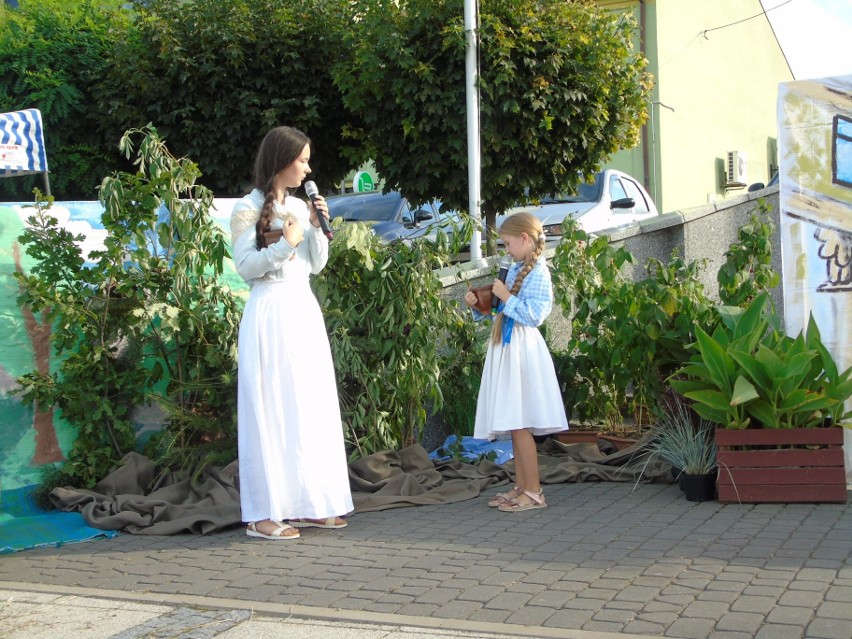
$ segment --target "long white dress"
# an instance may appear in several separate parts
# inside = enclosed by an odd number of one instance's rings
[[[546,343],[537,327],[545,321],[552,308],[552,289],[549,271],[543,257],[525,279],[519,292],[509,298],[504,307],[504,322],[511,318],[513,324],[509,343],[495,344],[489,340],[477,403],[474,437],[490,439],[514,430],[530,429],[534,435],[543,435],[568,430],[568,423],[552,358]],[[506,284],[511,289],[522,263],[515,263],[509,270]],[[474,309],[475,318],[484,317]]]
[[[234,205],[231,221],[234,260],[238,274],[252,287],[240,324],[238,351],[238,433],[240,488],[242,519],[247,522],[340,516],[353,510],[337,391],[329,343],[320,307],[309,285],[309,274],[318,272],[327,264],[328,239],[310,223],[306,203],[291,196],[275,208],[278,228],[284,215],[295,215],[305,230],[304,239],[295,250],[283,239],[259,252],[256,247],[255,226],[265,197],[257,188]]]

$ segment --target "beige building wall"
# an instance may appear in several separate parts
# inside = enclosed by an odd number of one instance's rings
[[[779,83],[792,80],[792,74],[758,0],[598,0],[599,6],[632,13],[641,26],[645,52],[655,84],[642,147],[617,153],[607,166],[624,170],[643,180],[661,212],[675,211],[742,194],[746,188],[726,189],[724,185],[729,151],[737,151],[746,158],[746,184],[768,181],[778,164],[776,103]]]

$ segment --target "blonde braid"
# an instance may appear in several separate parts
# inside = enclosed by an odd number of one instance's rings
[[[531,254],[525,259],[524,264],[519,271],[510,290],[510,295],[516,295],[520,290],[525,278],[535,267],[545,247],[545,237],[542,232],[534,241],[535,247]],[[491,339],[493,344],[497,345],[502,342],[502,335],[503,313],[502,310],[495,318],[493,322]]]

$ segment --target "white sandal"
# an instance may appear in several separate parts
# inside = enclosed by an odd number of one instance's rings
[[[294,527],[282,522],[270,520],[273,524],[279,525],[270,535],[257,530],[257,522],[253,522],[248,524],[246,531],[247,536],[256,537],[272,540],[283,540],[296,539],[300,537],[300,532]],[[289,530],[295,531],[295,534],[290,534],[284,535],[283,533]]]
[[[531,500],[528,504],[521,503],[515,498],[510,500],[506,503],[499,506],[499,510],[503,512],[519,512],[528,510],[545,508],[547,505],[545,501],[542,488],[538,493],[522,490],[522,494],[527,496]]]

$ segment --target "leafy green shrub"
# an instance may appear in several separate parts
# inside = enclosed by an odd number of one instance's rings
[[[852,367],[841,373],[823,344],[816,324],[811,315],[807,328],[794,338],[787,335],[777,327],[781,323],[777,316],[764,314],[769,298],[768,293],[761,293],[744,309],[737,307],[722,307],[718,309],[721,321],[711,335],[699,328],[697,332],[696,351],[687,364],[677,371],[670,382],[675,390],[694,402],[694,410],[704,418],[729,429],[821,427],[828,422],[837,425],[852,416],[852,412],[844,412],[844,403],[852,394]]]
[[[348,51],[340,46],[341,32],[353,26],[343,17],[342,0],[309,0],[283,3],[276,0],[196,0],[187,3],[170,0],[134,1],[135,18],[124,39],[109,56],[107,68],[97,86],[97,97],[113,127],[121,131],[153,122],[177,155],[195,158],[203,173],[202,182],[219,195],[242,195],[250,181],[256,147],[267,130],[282,123],[302,129],[312,140],[314,152],[311,161],[315,180],[323,190],[338,182],[353,167],[365,159],[357,135],[359,127],[343,106],[339,93],[330,76],[330,70]]]
[[[366,225],[354,221],[337,227],[326,269],[312,283],[322,306],[329,332],[338,380],[339,397],[351,457],[361,456],[387,449],[396,449],[421,440],[428,411],[439,411],[444,405],[444,393],[448,388],[442,375],[445,367],[451,368],[455,355],[467,351],[472,340],[465,318],[460,315],[457,304],[443,299],[441,282],[435,277],[433,269],[447,263],[448,256],[458,251],[446,242],[435,246],[426,241],[382,243]]]
[[[717,274],[720,298],[723,304],[731,306],[746,306],[758,295],[777,286],[780,281],[780,275],[773,270],[771,237],[775,226],[768,214],[770,210],[766,200],[760,199],[756,210],[751,213],[749,221],[738,230],[738,238],[725,253],[726,261]]]
[[[93,199],[102,177],[122,165],[114,144],[122,129],[110,130],[93,94],[93,87],[105,73],[107,55],[123,37],[129,21],[129,15],[118,0],[107,1],[85,0],[26,0],[17,11],[0,10],[0,112],[38,108],[42,114],[52,194],[61,200]],[[9,180],[0,180],[0,187],[9,199],[30,201],[34,184],[41,183],[41,176],[24,176]]]
[[[693,341],[696,326],[709,326],[714,320],[711,304],[698,277],[700,263],[686,263],[676,254],[666,265],[652,257],[647,264],[648,277],[634,282],[623,273],[624,267],[634,261],[627,249],[612,246],[606,236],[591,238],[569,217],[563,224],[563,238],[556,250],[553,260],[555,298],[571,322],[571,334],[566,348],[554,356],[560,377],[566,409],[579,419],[601,422],[618,415],[628,406],[633,411],[656,408],[662,396],[665,378],[687,357],[685,346]]]
[[[57,225],[46,206],[40,206],[20,240],[36,263],[29,275],[16,275],[24,290],[20,301],[36,310],[46,309],[55,327],[52,336],[54,352],[63,359],[56,372],[49,374],[30,373],[19,378],[24,401],[58,406],[63,417],[77,428],[77,437],[60,476],[64,482],[88,488],[103,477],[136,444],[131,412],[144,401],[158,401],[170,415],[165,429],[152,441],[151,453],[163,466],[183,470],[198,470],[206,464],[235,458],[236,350],[239,310],[235,297],[217,283],[227,253],[224,234],[208,214],[213,193],[197,184],[198,166],[188,160],[173,158],[154,129],[128,131],[119,146],[129,159],[136,152],[137,173],[121,173],[104,180],[99,195],[105,210],[101,220],[108,234],[103,248],[87,256],[93,266],[87,268],[75,236]]]
[[[482,118],[482,193],[484,217],[490,229],[495,228],[495,216],[527,196],[565,190],[578,181],[578,173],[600,164],[618,149],[635,145],[645,116],[651,83],[644,56],[633,47],[636,24],[629,16],[601,9],[591,2],[492,0],[480,4],[480,86]],[[456,209],[468,208],[467,149],[465,127],[465,34],[463,0],[377,0],[350,4],[351,15],[344,42],[347,54],[334,72],[346,106],[365,121],[363,133],[371,144],[376,168],[390,186],[399,186],[412,202],[438,197]]]

